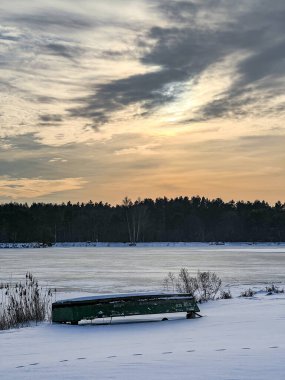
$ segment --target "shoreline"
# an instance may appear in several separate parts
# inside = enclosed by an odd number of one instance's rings
[[[136,243],[122,242],[62,242],[51,244],[47,244],[36,242],[31,242],[27,243],[0,243],[0,249],[27,249],[50,248],[61,248],[84,247],[124,247],[129,248],[136,247],[140,248],[141,247],[218,247],[222,246],[231,247],[241,246],[268,247],[266,246],[275,247],[285,247],[285,242],[140,242]]]

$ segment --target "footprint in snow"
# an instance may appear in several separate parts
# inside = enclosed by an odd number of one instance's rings
[[[24,368],[24,366],[22,365],[18,366],[15,368]]]
[[[68,362],[68,360],[66,358],[65,360],[61,360],[60,362]]]
[[[241,348],[244,350],[250,350],[252,348],[246,347]]]
[[[137,353],[133,354],[133,356],[140,356],[144,355],[140,353]]]
[[[195,350],[188,350],[185,352],[195,352]]]
[[[273,349],[276,348],[280,348],[277,346],[272,346],[268,347]]]
[[[174,352],[164,352],[161,354],[172,354]]]
[[[35,363],[28,364],[31,366],[34,366],[40,364],[37,362]]]
[[[214,351],[225,351],[227,349],[217,349]]]
[[[85,357],[81,357],[77,358],[77,360],[83,360],[87,358]]]
[[[108,358],[116,358],[118,356],[113,355],[111,356],[106,357]]]

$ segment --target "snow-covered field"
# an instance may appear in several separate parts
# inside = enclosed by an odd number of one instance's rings
[[[103,326],[98,322],[76,326],[44,323],[35,326],[0,332],[0,379],[6,380],[15,379],[154,379],[235,380],[239,379],[278,380],[284,379],[285,367],[285,294],[268,295],[260,291],[254,298],[239,298],[240,291],[250,286],[256,290],[271,281],[284,286],[285,247],[238,247],[183,248],[159,247],[146,249],[135,247],[110,249],[86,248],[59,248],[32,250],[3,250],[0,254],[0,279],[18,279],[28,268],[43,282],[61,289],[57,299],[103,292],[118,292],[160,290],[163,276],[170,270],[175,271],[182,266],[189,266],[194,272],[197,268],[215,270],[228,283],[234,296],[232,300],[219,300],[200,305],[203,318],[187,321],[184,314],[172,314],[169,321],[161,322],[162,316],[150,316],[114,319],[110,326],[108,319]]]
[[[249,379],[265,380],[272,379],[284,379],[285,367],[285,295],[266,296],[262,293],[252,299],[243,299],[239,298],[210,302],[201,306],[203,318],[192,320],[186,320],[184,315],[178,314],[172,316],[171,320],[164,322],[158,322],[161,318],[145,317],[143,322],[133,323],[135,319],[117,320],[112,324],[100,325],[79,325],[79,326],[43,324],[36,326],[0,333],[0,378],[5,380],[16,379],[132,379],[140,380],[151,379],[196,379],[226,380]]]

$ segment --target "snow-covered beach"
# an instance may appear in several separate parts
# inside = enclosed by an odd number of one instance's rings
[[[192,320],[186,320],[183,314],[172,315],[169,321],[155,323],[162,317],[150,317],[138,318],[142,323],[135,323],[133,318],[115,320],[114,324],[98,325],[83,325],[75,326],[44,323],[37,326],[3,332],[0,335],[1,356],[0,375],[4,380],[17,379],[134,379],[210,379],[214,380],[231,379],[283,379],[285,368],[284,358],[285,352],[285,295],[268,296],[261,294],[249,299],[238,298],[210,302],[201,306],[203,318]]]
[[[171,314],[168,321],[161,322],[162,315],[125,318],[115,318],[111,325],[108,320],[98,320],[90,324],[81,324],[77,326],[43,323],[29,327],[0,332],[0,378],[7,379],[133,379],[215,379],[219,380],[248,379],[283,379],[285,367],[284,361],[285,347],[285,294],[268,295],[264,292],[257,292],[253,298],[238,298],[242,289],[250,287],[257,291],[263,288],[272,281],[284,287],[285,248],[281,246],[247,247],[243,246],[229,247],[212,247],[166,247],[142,248],[136,247],[122,248],[103,247],[101,251],[96,248],[60,248],[8,250],[1,250],[0,263],[1,279],[19,279],[28,268],[45,284],[59,288],[57,299],[108,292],[161,290],[162,277],[170,270],[175,271],[183,265],[195,270],[206,269],[217,271],[232,292],[234,299],[213,301],[200,305],[203,318],[186,321],[185,314]]]

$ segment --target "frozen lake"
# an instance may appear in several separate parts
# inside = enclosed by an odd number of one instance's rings
[[[285,246],[206,246],[181,247],[81,247],[34,249],[0,249],[0,282],[22,279],[27,271],[32,272],[41,282],[62,291],[81,291],[97,293],[162,290],[162,280],[169,271],[176,272],[182,267],[187,267],[193,273],[199,269],[215,271],[222,279],[225,285],[255,285],[273,282],[285,284]]]
[[[19,329],[2,331],[0,335],[0,378],[5,380],[62,379],[75,379],[86,380],[97,378],[101,380],[114,379],[120,380],[137,379],[189,380],[189,373],[196,380],[210,379],[215,380],[265,380],[269,379],[280,380],[284,379],[285,331],[285,320],[284,315],[285,297],[283,293],[270,296],[263,292],[258,292],[255,297],[213,301],[200,305],[202,318],[187,320],[184,313],[176,313],[169,317],[169,322],[159,322],[162,316],[139,316],[140,324],[129,318],[116,320],[111,324],[81,324],[77,326],[43,323]],[[65,297],[68,290],[78,294],[78,290],[96,293],[103,292],[123,292],[161,289],[162,280],[168,271],[178,271],[181,266],[190,267],[195,273],[198,269],[216,271],[226,283],[236,285],[235,292],[240,285],[258,286],[267,282],[284,283],[285,263],[285,248],[281,246],[256,247],[248,246],[206,246],[186,247],[118,247],[27,249],[0,249],[0,281],[22,279],[28,270],[35,274],[43,283],[55,286],[64,292],[57,297]]]

